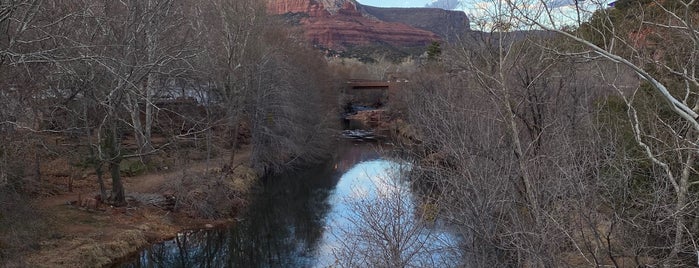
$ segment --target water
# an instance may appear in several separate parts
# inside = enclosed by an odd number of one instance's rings
[[[400,174],[406,166],[384,158],[368,144],[355,144],[348,143],[340,145],[339,154],[335,161],[296,173],[269,178],[262,193],[253,201],[242,221],[230,228],[194,231],[179,234],[175,239],[154,245],[120,267],[280,267],[393,266],[404,265],[430,267],[442,267],[455,266],[458,257],[454,250],[457,238],[449,233],[439,222],[422,220],[422,206],[418,203]]]

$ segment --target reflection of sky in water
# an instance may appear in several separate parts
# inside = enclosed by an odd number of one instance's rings
[[[345,237],[347,233],[356,232],[351,219],[357,220],[356,204],[377,205],[377,199],[396,198],[396,194],[405,200],[410,200],[399,205],[406,211],[415,212],[415,206],[407,183],[401,179],[400,172],[406,170],[406,166],[391,161],[378,159],[359,163],[344,173],[336,187],[329,198],[329,203],[333,206],[325,220],[325,231],[317,249],[318,260],[315,267],[331,267],[336,261],[332,251],[342,250],[343,244],[354,238]],[[419,237],[430,243],[425,249],[436,253],[421,256],[437,260],[444,251],[439,248],[446,247],[453,247],[456,243],[456,238],[442,230],[425,230],[424,237]],[[411,215],[407,220],[419,220]],[[352,244],[353,240],[348,242]]]
[[[401,166],[394,162],[383,160],[374,160],[360,163],[356,165],[345,173],[340,180],[335,189],[333,194],[330,198],[330,202],[336,204],[336,209],[332,210],[336,212],[343,207],[344,199],[349,198],[369,198],[374,197],[378,194],[385,194],[395,190],[396,185],[390,180]]]
[[[338,231],[343,228],[347,228],[351,224],[348,219],[351,215],[351,207],[348,201],[360,198],[372,198],[376,196],[378,192],[387,192],[393,185],[387,179],[392,172],[396,171],[399,167],[397,163],[384,160],[373,160],[359,163],[344,173],[329,199],[329,203],[334,205],[326,219],[325,232],[319,246],[318,251],[319,259],[317,263],[318,267],[326,267],[334,262],[333,250],[340,247],[338,239]]]
[[[339,157],[331,164],[308,169],[298,174],[283,175],[271,181],[251,204],[243,220],[230,228],[189,232],[178,235],[176,239],[155,245],[145,250],[136,258],[125,262],[122,267],[327,267],[335,263],[333,252],[344,242],[348,242],[345,236],[353,230],[350,218],[356,215],[357,201],[369,208],[378,197],[393,196],[397,193],[406,200],[404,210],[409,212],[402,224],[420,221],[412,215],[415,210],[414,198],[408,186],[397,173],[401,167],[398,163],[381,159],[379,154],[367,146],[341,145]],[[436,225],[429,225],[427,233],[436,240],[431,242],[430,247],[436,248],[444,241],[451,245],[457,240]],[[436,250],[422,257],[428,259],[442,258],[443,251]],[[451,265],[426,265],[430,267],[455,266]]]

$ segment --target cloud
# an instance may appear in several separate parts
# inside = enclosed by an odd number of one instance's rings
[[[486,30],[493,25],[491,21],[504,19],[519,24],[514,27],[520,30],[530,29],[532,25],[525,23],[520,23],[512,17],[526,14],[532,19],[544,25],[560,28],[568,26],[574,26],[578,25],[578,17],[581,22],[588,21],[594,12],[605,5],[608,0],[578,0],[578,6],[575,5],[575,0],[519,0],[517,8],[520,11],[510,14],[508,6],[497,6],[498,0],[475,0],[471,2],[462,1],[461,9],[469,16],[473,29]]]
[[[426,7],[436,8],[440,8],[444,9],[449,10],[455,9],[461,6],[461,0],[434,0],[430,3],[426,4]]]
[[[574,6],[575,4],[575,0],[553,0],[549,2],[548,3],[549,8],[558,8],[568,6]]]

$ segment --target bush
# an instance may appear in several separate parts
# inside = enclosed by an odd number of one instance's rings
[[[240,208],[245,206],[248,194],[257,182],[258,176],[253,169],[244,166],[240,166],[235,169],[233,173],[217,172],[213,172],[199,175],[185,174],[181,177],[175,180],[170,184],[165,186],[164,192],[172,192],[176,201],[175,210],[185,211],[193,217],[215,219],[235,216],[239,212]]]
[[[8,187],[0,188],[0,259],[8,259],[16,255],[21,252],[36,248],[37,242],[45,232],[46,224],[34,207],[30,203],[26,196]]]

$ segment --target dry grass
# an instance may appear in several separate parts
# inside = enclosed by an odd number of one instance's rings
[[[176,198],[175,210],[179,212],[183,212],[190,216],[195,218],[216,219],[227,218],[235,216],[246,203],[247,195],[257,182],[258,176],[254,170],[245,166],[239,166],[231,172],[223,172],[219,170],[211,171],[207,173],[191,174],[184,174],[164,185],[160,192],[171,192]]]
[[[252,168],[245,166],[238,166],[231,175],[227,177],[227,180],[233,190],[240,193],[248,193],[257,182],[258,180],[258,176],[256,172]]]
[[[43,159],[41,168],[42,178],[38,181],[29,178],[27,187],[36,195],[30,198],[25,195],[11,196],[0,192],[0,267],[102,267],[137,252],[149,244],[171,238],[184,229],[201,228],[206,225],[230,224],[238,208],[245,204],[243,197],[256,184],[257,176],[251,169],[241,164],[231,176],[225,176],[221,173],[211,172],[212,167],[221,166],[230,157],[222,154],[215,159],[181,162],[182,157],[178,155],[156,157],[159,163],[168,168],[152,170],[150,174],[125,178],[126,193],[130,201],[127,207],[115,208],[102,204],[98,210],[85,210],[70,204],[81,197],[92,196],[97,192],[96,179],[93,170],[73,167],[67,160],[60,157]],[[150,204],[147,200],[158,200],[173,194],[166,186],[176,187],[186,194],[191,193],[195,196],[207,196],[202,199],[190,199],[191,205],[197,207],[217,207],[216,217],[197,217],[188,211],[176,212]],[[249,162],[249,148],[243,147],[236,155],[237,163]],[[68,191],[68,177],[72,177],[72,192]],[[110,181],[107,176],[105,183],[109,188]],[[187,199],[176,194],[178,200]],[[203,178],[209,178],[202,184]]]
[[[122,258],[147,245],[148,241],[144,232],[140,230],[124,230],[105,240],[103,236],[91,234],[87,237],[71,237],[43,243],[41,247],[55,248],[54,254],[40,254],[29,259],[26,264],[32,267],[103,267],[112,263],[114,259]]]
[[[38,242],[42,239],[48,228],[44,218],[26,198],[12,191],[6,190],[0,192],[0,265],[3,260],[21,252],[33,250],[37,248]]]
[[[39,250],[29,253],[22,259],[15,260],[13,266],[22,267],[103,267],[111,264],[116,260],[124,258],[136,252],[151,243],[158,242],[173,236],[180,230],[204,225],[202,221],[193,220],[189,221],[184,216],[166,212],[154,207],[147,206],[124,208],[107,208],[103,211],[86,211],[67,205],[63,205],[44,212],[50,222],[51,228],[45,235],[39,245]]]

